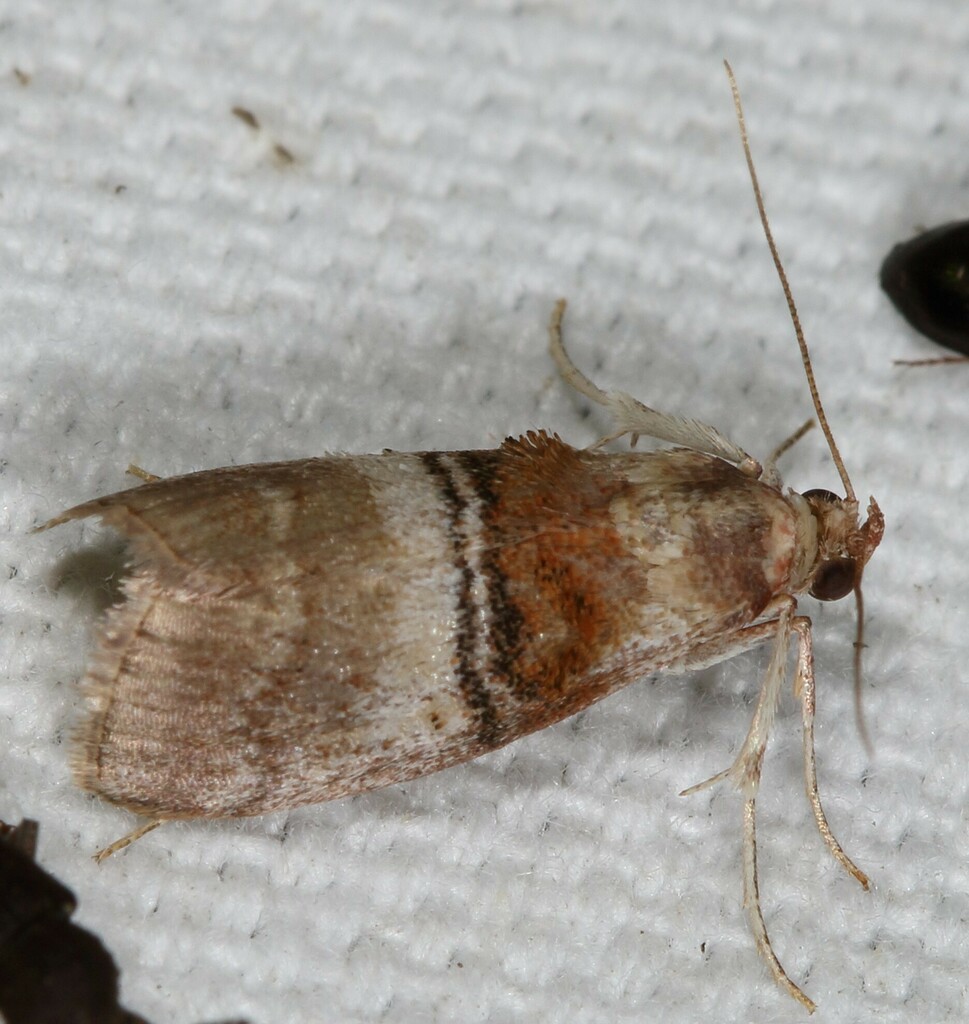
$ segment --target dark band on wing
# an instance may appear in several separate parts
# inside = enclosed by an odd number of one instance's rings
[[[500,732],[498,718],[487,682],[482,676],[475,663],[476,635],[475,624],[474,573],[466,554],[467,538],[465,529],[467,505],[455,484],[453,477],[441,454],[436,452],[424,452],[420,457],[428,473],[436,482],[447,510],[448,521],[447,532],[453,548],[453,563],[459,577],[456,614],[457,626],[454,640],[457,659],[456,674],[459,687],[465,702],[476,718],[478,742],[491,749],[498,744]]]
[[[499,518],[501,500],[498,471],[504,457],[501,451],[472,451],[457,453],[456,458],[469,477],[480,503],[480,516],[485,534],[482,544],[481,570],[485,580],[488,596],[493,675],[503,682],[516,701],[523,703],[538,697],[536,687],[519,674],[518,663],[522,647],[525,622],[524,617],[509,595],[508,577],[501,564],[502,543],[494,528],[494,521]]]

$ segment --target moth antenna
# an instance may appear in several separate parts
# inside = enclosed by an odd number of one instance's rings
[[[847,502],[856,502],[856,497],[847,472],[827,420],[816,385],[809,353],[790,286],[777,249],[769,224],[761,191],[750,149],[739,89],[729,61],[723,60],[732,93],[741,140],[758,211],[765,236],[788,307],[800,351],[809,389],[819,423],[827,441],[832,457],[845,489]]]

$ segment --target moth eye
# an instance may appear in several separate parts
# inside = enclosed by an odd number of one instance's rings
[[[856,574],[856,564],[853,558],[838,558],[826,562],[821,566],[812,583],[810,590],[811,596],[822,601],[834,601],[842,599],[854,589]]]
[[[843,499],[833,492],[826,489],[821,488],[817,489],[811,489],[804,492],[802,496],[806,498],[815,498],[827,503],[835,504],[840,503]]]

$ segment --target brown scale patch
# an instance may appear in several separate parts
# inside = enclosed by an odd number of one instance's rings
[[[724,462],[694,454],[680,460],[685,478],[680,483],[683,504],[691,509],[693,551],[690,560],[696,594],[704,594],[716,609],[719,600],[721,623],[728,629],[748,623],[759,616],[792,570],[793,544],[778,550],[775,529],[779,522],[791,523],[787,535],[793,540],[793,512],[781,494],[776,490],[739,472],[736,468]],[[768,564],[775,578],[768,578]]]
[[[367,481],[349,459],[334,458],[260,467],[259,471],[221,470],[148,485],[82,506],[71,515],[98,514],[132,540],[139,566],[122,607],[110,613],[84,686],[95,706],[79,729],[73,769],[80,784],[128,807],[167,817],[259,813],[311,785],[295,777],[291,748],[301,747],[321,765],[346,756],[346,746],[357,745],[374,701],[375,637],[361,634],[361,623],[384,623],[394,609],[397,591],[372,581],[367,566],[388,556],[380,511],[375,507]]]
[[[475,457],[474,476],[483,499],[484,541],[491,558],[483,568],[489,579],[498,675],[505,677],[508,689],[502,722],[505,729],[518,729],[523,719],[534,729],[590,703],[598,695],[590,689],[590,670],[629,639],[623,602],[646,584],[641,567],[618,532],[609,505],[626,485],[602,457],[581,452],[544,433],[531,433],[521,439],[508,439],[497,452],[468,453],[464,458],[467,469]]]
[[[51,521],[47,526],[95,515],[130,538],[136,557],[146,559],[151,573],[160,582],[213,591],[221,587],[260,585],[270,573],[292,574],[294,565],[311,572],[338,553],[348,534],[366,540],[369,531],[378,536],[381,532],[379,511],[374,506],[367,479],[354,468],[354,460],[347,456],[217,469],[161,480],[79,505]]]
[[[719,460],[683,450],[649,455],[608,455],[579,451],[542,432],[506,441],[498,452],[463,454],[465,465],[474,472],[482,500],[487,559],[483,559],[494,622],[496,681],[505,688],[494,696],[505,739],[551,723],[714,637],[754,621],[785,580],[793,550],[776,527],[787,524],[793,537],[793,511],[780,493]]]

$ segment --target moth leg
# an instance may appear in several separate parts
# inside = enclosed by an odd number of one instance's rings
[[[774,633],[774,646],[748,733],[734,762],[728,769],[686,790],[684,794],[694,793],[726,779],[732,780],[744,795],[742,860],[743,870],[743,903],[755,943],[777,984],[811,1013],[816,1005],[788,976],[772,947],[760,904],[756,842],[756,795],[759,788],[763,760],[781,689],[786,673],[787,657],[791,634],[794,628],[796,603],[792,597],[781,597],[773,607],[778,609],[777,618],[751,627],[763,634]]]
[[[929,367],[942,365],[963,364],[969,361],[969,357],[961,356],[951,356],[947,357],[940,357],[910,360],[893,360],[893,365],[909,367]]]
[[[774,638],[777,628],[777,619],[773,616],[765,621],[759,621],[749,626],[744,627],[729,635],[699,644],[691,651],[688,657],[672,661],[664,667],[666,671],[675,672],[697,670],[715,665],[760,646]]]
[[[792,628],[797,636],[797,674],[795,680],[795,695],[800,698],[802,710],[802,731],[805,787],[818,830],[831,853],[839,862],[867,891],[870,885],[868,877],[849,858],[831,831],[821,803],[817,780],[814,741],[814,723],[816,704],[816,692],[811,620],[803,615],[793,618]]]
[[[152,819],[127,834],[96,853],[93,858],[97,863],[101,863],[109,857],[125,848],[155,829],[164,823],[164,819]]]
[[[615,431],[592,446],[598,447],[629,434],[634,446],[639,436],[647,436],[720,457],[737,466],[746,475],[756,478],[761,477],[762,467],[758,462],[713,427],[698,421],[654,410],[622,391],[605,392],[580,371],[566,352],[562,338],[562,323],[566,306],[565,299],[559,299],[554,307],[549,326],[549,351],[563,379],[578,392],[608,410],[615,423]]]
[[[777,611],[776,617],[743,630],[741,636],[751,634],[743,646],[749,646],[773,636],[774,646],[747,735],[732,765],[708,779],[685,789],[681,795],[690,795],[726,779],[730,778],[749,799],[755,796],[759,785],[762,763],[786,670],[786,662],[796,603],[792,597],[783,596],[776,599],[769,611]]]
[[[781,489],[782,481],[777,468],[777,464],[780,458],[788,451],[810,430],[815,426],[815,420],[809,419],[791,435],[782,442],[770,455],[764,464],[764,471],[761,479],[770,486]]]
[[[743,902],[752,934],[759,953],[766,962],[776,983],[789,995],[804,1006],[810,1014],[814,1012],[816,1005],[799,986],[790,979],[773,950],[762,913],[760,902],[757,866],[755,797],[751,796],[744,801],[743,847],[742,855],[743,867]]]
[[[147,483],[157,482],[163,479],[162,477],[154,474],[134,464],[129,464],[125,472]]]

